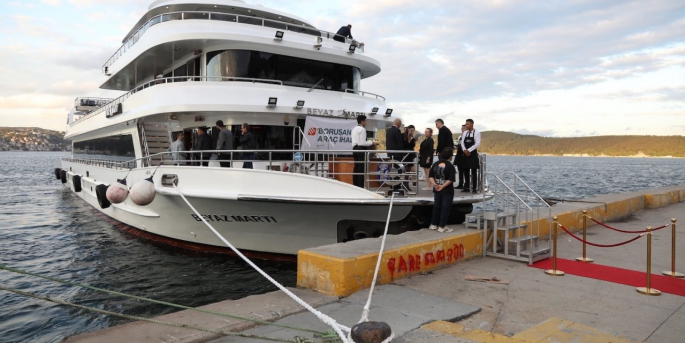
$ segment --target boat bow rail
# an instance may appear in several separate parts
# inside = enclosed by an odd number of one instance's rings
[[[82,159],[78,158],[64,158],[63,161],[80,164],[92,165],[116,170],[167,166],[177,168],[199,168],[218,169],[208,163],[230,162],[231,168],[237,168],[236,163],[252,162],[256,170],[266,172],[299,174],[304,177],[322,178],[339,181],[351,185],[355,176],[363,176],[364,189],[378,195],[388,196],[394,192],[409,198],[432,198],[432,194],[418,192],[418,174],[419,169],[418,160],[409,158],[399,161],[386,156],[407,154],[407,151],[376,150],[363,151],[364,159],[360,161],[353,161],[351,153],[359,153],[359,150],[336,150],[305,151],[287,150],[210,150],[203,151],[163,152],[124,162]],[[489,200],[494,195],[486,189],[482,194],[469,194],[454,201],[471,203]],[[164,184],[160,187],[172,187],[174,182],[178,182],[178,177],[169,171],[168,179],[176,181]],[[364,164],[363,172],[354,172],[354,164]],[[284,197],[279,201],[288,202],[303,200]],[[259,201],[264,199],[246,197],[241,200]],[[479,177],[482,178],[485,171],[484,167],[479,170]],[[254,155],[255,159],[244,159],[245,155]],[[226,159],[218,160],[217,154],[221,154]],[[283,160],[284,155],[290,157]]]
[[[171,12],[157,15],[151,18],[126,40],[122,46],[109,58],[102,68],[103,74],[109,75],[109,68],[129,49],[138,42],[138,41],[149,28],[158,24],[170,21],[183,20],[209,20],[222,21],[253,25],[266,27],[300,33],[328,39],[342,39],[345,43],[337,41],[341,44],[352,45],[359,51],[364,52],[364,44],[352,39],[340,36],[335,33],[321,30],[311,27],[280,21],[249,16],[217,12],[203,11],[184,11],[182,12]]]

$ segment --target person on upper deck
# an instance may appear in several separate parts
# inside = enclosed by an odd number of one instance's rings
[[[171,156],[174,165],[186,165],[186,154],[182,152],[185,151],[184,136],[184,132],[179,132],[176,137],[176,139],[171,145],[167,151],[171,152]]]
[[[353,177],[353,184],[358,187],[365,188],[364,181],[364,177],[366,172],[364,163],[365,159],[365,154],[363,151],[368,149],[373,146],[375,146],[379,143],[375,142],[367,141],[366,128],[365,130],[367,116],[363,115],[359,115],[357,118],[358,125],[352,130],[351,134],[352,138],[353,150],[360,150],[363,152],[354,152],[353,155],[354,162]]]
[[[453,148],[454,144],[451,130],[444,125],[444,121],[441,119],[437,119],[435,122],[436,126],[438,129],[438,141],[436,150],[440,155],[446,147]]]
[[[351,34],[352,25],[348,24],[347,26],[343,26],[339,29],[334,37],[334,40],[345,43],[346,39],[344,38],[348,38],[353,39],[353,38]]]
[[[466,130],[463,134],[463,138],[461,144],[465,156],[463,164],[465,176],[465,182],[463,192],[467,192],[478,193],[478,170],[480,165],[480,161],[477,150],[481,144],[481,133],[473,128],[475,122],[471,119],[466,119]]]
[[[198,135],[194,149],[196,151],[203,151],[203,153],[194,155],[196,159],[202,159],[202,166],[208,166],[208,161],[212,155],[208,151],[212,150],[213,146],[212,145],[212,141],[211,137],[207,133],[207,128],[203,127],[198,127],[197,130]]]
[[[243,150],[247,150],[249,151],[243,154],[243,168],[248,169],[253,169],[253,164],[252,162],[255,158],[255,151],[257,147],[256,141],[253,134],[250,130],[250,125],[247,123],[243,123],[241,127],[241,133],[240,142]]]
[[[218,120],[216,123],[216,129],[219,130],[218,139],[217,143],[216,150],[233,150],[233,136],[230,130],[225,127],[222,120]],[[221,167],[230,167],[231,165],[230,158],[231,160],[231,153],[218,153],[218,159],[222,161],[230,160],[227,162],[220,162]]]

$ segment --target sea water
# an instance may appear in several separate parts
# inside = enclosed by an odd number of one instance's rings
[[[69,153],[1,152],[0,160],[0,263],[32,272],[113,290],[190,306],[199,306],[214,302],[273,291],[274,287],[242,262],[230,256],[190,252],[151,242],[121,231],[55,179],[53,171]],[[685,184],[685,159],[647,159],[611,158],[488,156],[488,171],[498,174],[508,171],[515,172],[543,197],[579,199],[600,194],[618,193],[662,186]],[[65,337],[124,323],[121,319],[96,314],[0,291],[0,342],[57,342]],[[174,312],[173,308],[141,302],[0,271],[0,284],[25,291],[112,311],[148,317]],[[296,280],[295,263],[260,261],[259,265],[284,285],[293,286]]]

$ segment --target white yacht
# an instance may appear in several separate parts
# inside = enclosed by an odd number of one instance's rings
[[[221,242],[179,196],[181,191],[206,220],[238,248],[252,252],[293,255],[300,249],[381,235],[387,216],[391,189],[405,188],[396,196],[389,231],[395,234],[428,226],[433,200],[431,192],[416,192],[416,162],[389,162],[386,151],[365,151],[364,188],[352,185],[353,164],[350,131],[357,125],[356,116],[367,115],[367,139],[376,139],[377,132],[390,126],[394,117],[382,96],[361,90],[361,81],[382,71],[378,61],[366,55],[363,42],[322,30],[293,15],[236,0],[156,0],[124,39],[123,44],[101,68],[105,79],[100,88],[125,92],[116,99],[78,98],[69,115],[65,138],[72,141],[72,154],[55,171],[58,178],[88,204],[133,233],[168,244],[205,251],[225,251]],[[198,127],[206,127],[214,149],[219,131],[214,124],[220,119],[233,136],[233,150],[198,149]],[[462,223],[474,204],[492,197],[483,193],[456,197],[450,223]],[[249,123],[258,150],[249,151],[241,147],[241,124]],[[132,190],[128,197],[114,201],[106,194],[112,186],[122,188],[120,179]],[[144,183],[153,190],[146,201],[135,201],[133,188]],[[176,155],[167,150],[179,133],[184,133],[184,153]],[[242,168],[248,158],[254,169]]]

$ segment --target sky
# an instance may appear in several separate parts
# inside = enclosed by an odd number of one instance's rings
[[[387,105],[407,124],[414,124],[419,131],[432,125],[435,119],[442,118],[448,127],[458,128],[467,118],[472,118],[480,130],[497,130],[556,137],[607,135],[685,135],[685,1],[571,0],[518,1],[514,0],[346,0],[303,0],[295,1],[247,0],[257,4],[291,13],[308,20],[320,29],[335,32],[341,25],[353,24],[353,36],[365,43],[365,53],[381,62],[381,74],[362,81],[362,90],[380,94],[387,98]],[[116,97],[122,93],[97,89],[105,80],[100,67],[121,45],[121,40],[147,10],[150,0],[0,0],[0,66],[4,74],[0,79],[0,126],[35,126],[64,131],[67,114],[77,96]]]

